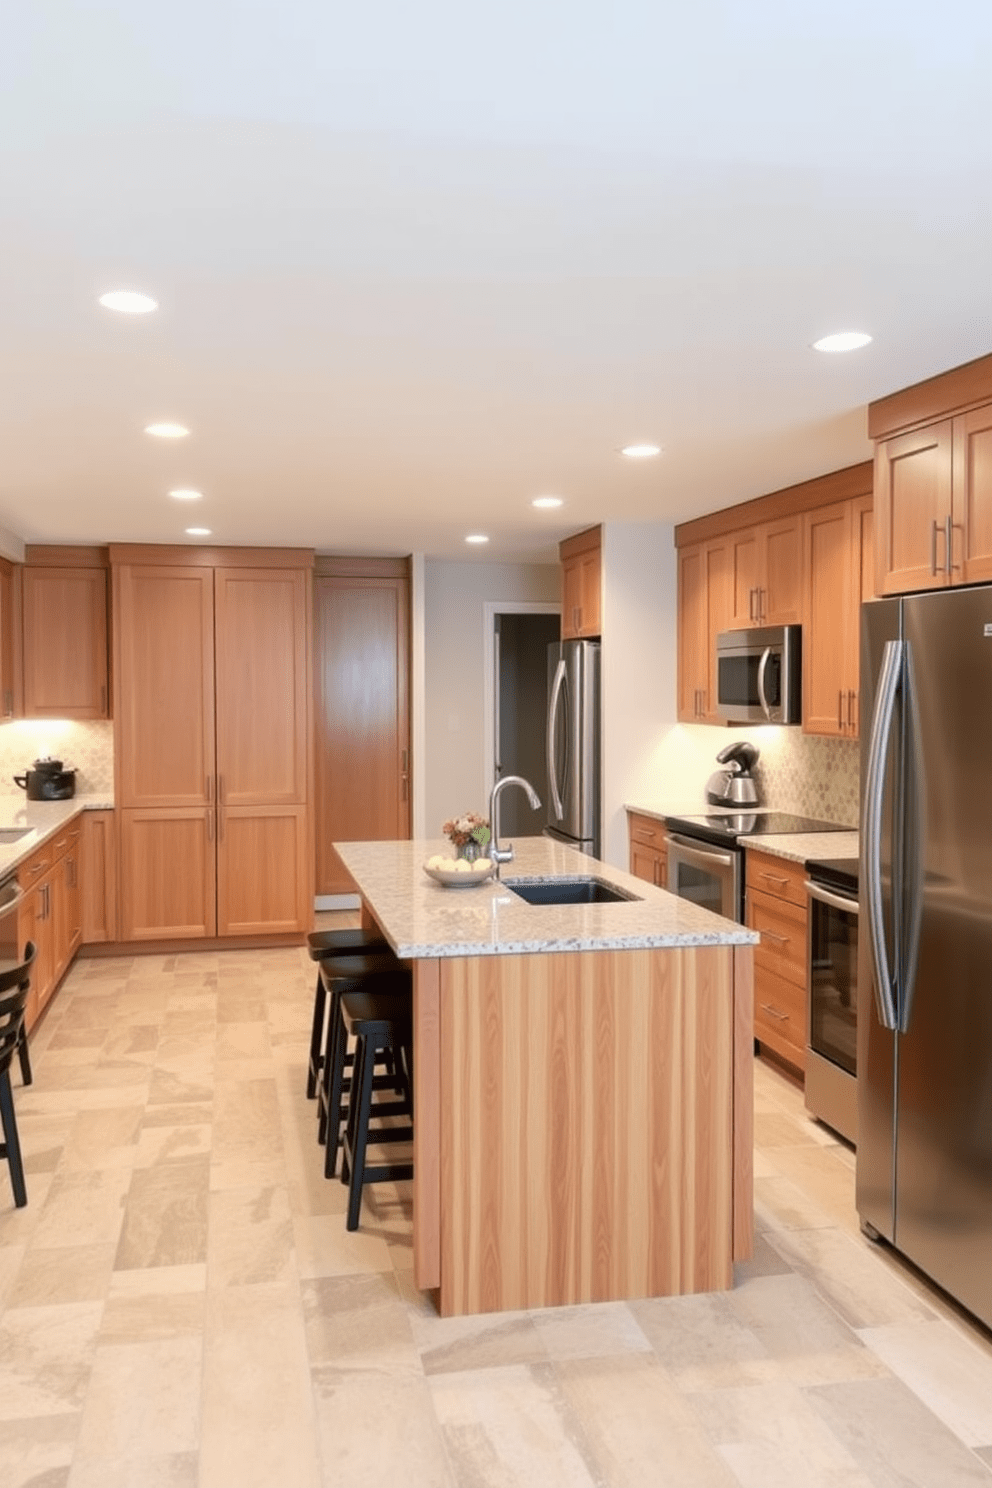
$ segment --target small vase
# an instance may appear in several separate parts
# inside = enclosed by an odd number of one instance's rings
[[[471,840],[458,846],[457,851],[457,856],[471,862],[475,861],[484,854],[481,846],[475,840]]]

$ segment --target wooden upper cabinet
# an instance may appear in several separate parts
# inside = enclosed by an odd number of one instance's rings
[[[856,738],[859,724],[860,606],[873,593],[872,497],[864,496],[804,514],[803,574],[804,578],[803,729],[805,733]]]
[[[212,802],[215,781],[213,569],[135,564],[115,566],[115,703],[119,805],[126,808],[205,807]]]
[[[216,718],[219,805],[226,807],[304,803],[307,797],[307,743],[310,712],[307,610],[310,596],[309,575],[301,570],[222,568],[215,570]]]
[[[954,584],[992,581],[992,404],[957,416],[953,421],[953,451],[951,580]]]
[[[730,539],[715,539],[679,550],[678,595],[678,716],[681,721],[717,723],[715,681],[716,635],[732,626],[734,549]]]
[[[601,530],[597,526],[560,543],[560,556],[562,567],[562,606],[561,639],[599,637],[602,628],[601,609],[602,572],[601,551]]]
[[[950,555],[948,550],[952,521],[953,423],[951,419],[881,442],[876,451],[875,485],[877,590],[881,595],[943,587],[949,582]]]
[[[730,534],[732,608],[728,628],[800,623],[802,606],[801,581],[801,518],[797,515],[766,523]]]
[[[22,588],[22,567],[0,557],[0,719],[7,720],[23,715],[22,656],[21,646]]]
[[[25,716],[82,719],[106,718],[108,714],[107,577],[105,567],[55,567],[26,565],[23,570],[23,683]]]

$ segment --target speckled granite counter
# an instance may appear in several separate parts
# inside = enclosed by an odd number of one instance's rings
[[[505,882],[445,889],[423,873],[424,861],[445,849],[443,841],[334,844],[362,894],[364,923],[377,923],[413,970],[414,1156],[413,1274],[420,1289],[436,1289],[442,1315],[507,1310],[730,1288],[734,1263],[752,1254],[753,1008],[752,959],[756,933],[546,838],[514,839],[515,860],[502,868],[504,879],[596,876],[637,898],[600,905],[533,906],[512,893]]]
[[[429,856],[451,849],[443,840],[416,840],[408,842],[335,843],[337,850],[396,953],[403,958],[466,956],[757,944],[754,932],[547,838],[514,839],[515,860],[501,868],[503,880],[595,876],[636,897],[628,901],[587,905],[533,906],[512,892],[506,885],[492,880],[465,888],[446,888],[432,881],[422,868]]]
[[[769,835],[761,837],[745,837],[740,840],[746,849],[757,850],[797,862],[804,862],[810,859],[857,859],[859,854],[859,833],[855,830],[820,833]]]
[[[0,796],[0,832],[5,833],[16,831],[25,833],[14,842],[0,842],[0,877],[4,877],[13,871],[42,844],[83,810],[113,809],[113,801],[97,795],[77,795],[67,800],[51,802],[28,801],[22,796]]]

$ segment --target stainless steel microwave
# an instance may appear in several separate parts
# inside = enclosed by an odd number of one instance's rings
[[[799,724],[801,720],[801,675],[802,631],[799,625],[753,628],[722,632],[717,637],[716,673],[717,715],[729,721],[743,723]]]

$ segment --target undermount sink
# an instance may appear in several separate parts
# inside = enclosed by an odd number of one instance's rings
[[[11,828],[9,829],[0,829],[0,845],[10,845],[16,843],[29,834],[32,828]]]
[[[637,896],[599,879],[591,878],[552,878],[537,880],[503,879],[502,885],[529,903],[535,905],[553,905],[596,904],[639,900]]]

